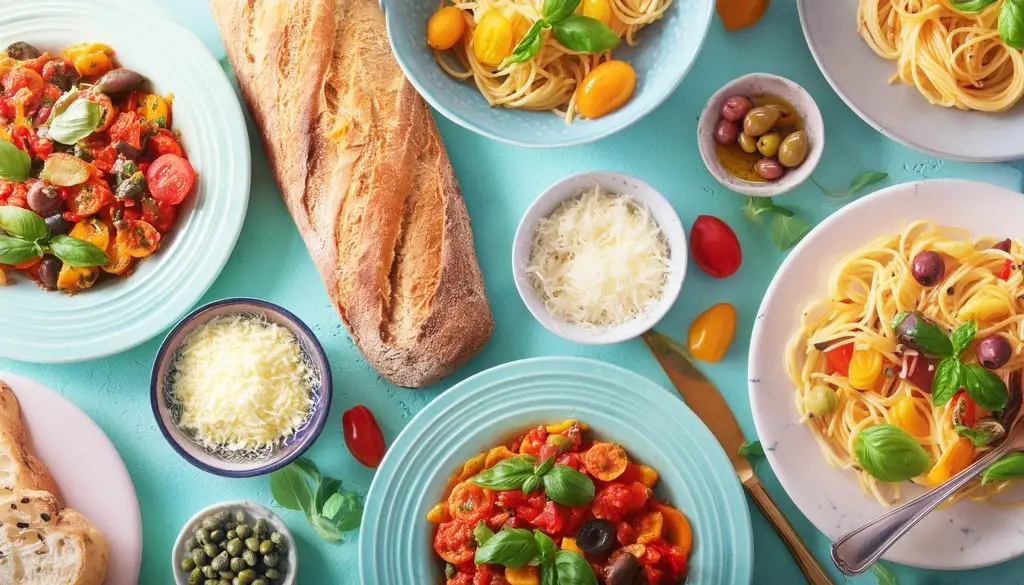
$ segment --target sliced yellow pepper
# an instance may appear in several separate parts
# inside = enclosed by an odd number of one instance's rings
[[[693,357],[708,362],[718,362],[723,358],[731,343],[736,329],[737,315],[735,308],[730,303],[721,303],[711,307],[696,318],[689,329],[688,342],[688,347]]]
[[[568,419],[560,423],[553,425],[548,425],[545,429],[548,434],[555,434],[563,432],[571,428],[574,424],[579,426],[580,429],[584,431],[589,430],[589,425],[586,424],[575,419]]]
[[[493,448],[487,452],[484,465],[484,469],[489,469],[501,461],[515,457],[517,455],[504,446],[500,446]]]
[[[536,566],[528,566],[518,568],[506,567],[504,576],[509,585],[539,585],[539,572]]]
[[[912,396],[904,395],[893,406],[893,415],[897,425],[905,430],[909,434],[914,437],[920,438],[928,436],[930,431],[930,426],[927,420],[917,407],[917,401]]]
[[[483,452],[478,454],[466,461],[460,474],[459,478],[460,482],[469,479],[484,470],[487,454],[487,452]]]
[[[574,538],[566,537],[562,538],[560,549],[572,551],[580,555],[580,556],[584,556],[583,552],[578,546]]]
[[[960,436],[941,457],[925,477],[926,482],[931,488],[940,485],[970,465],[974,459],[975,449],[970,440]]]
[[[440,524],[446,520],[447,514],[447,504],[443,502],[434,506],[428,513],[426,519],[433,524]]]
[[[647,487],[652,488],[655,486],[659,478],[658,472],[654,469],[645,465],[638,465],[639,479],[640,482]]]

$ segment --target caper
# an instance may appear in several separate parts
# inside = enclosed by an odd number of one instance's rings
[[[225,551],[223,551],[215,557],[211,562],[211,568],[218,572],[223,570],[228,569],[230,560],[229,554]]]
[[[255,552],[259,550],[260,542],[258,538],[254,537],[250,537],[245,540],[245,545],[248,550]]]
[[[197,566],[191,572],[188,579],[188,585],[198,585],[203,577],[202,572]]]
[[[250,584],[253,585],[268,585],[267,581],[265,579],[261,578],[257,578]]]
[[[215,529],[220,527],[220,522],[214,517],[208,517],[202,521],[201,526],[209,531],[213,531]]]
[[[219,585],[219,580],[215,578],[211,578],[213,579],[208,579],[204,581],[204,585]]]
[[[284,537],[280,532],[274,531],[269,536],[270,540],[276,545],[280,545],[283,541]]]
[[[265,540],[260,543],[259,549],[259,553],[264,555],[270,552],[274,549],[274,544],[269,540]]]
[[[780,163],[784,166],[789,168],[793,168],[798,166],[806,160],[809,150],[809,142],[805,131],[798,131],[789,135],[784,139],[779,147],[778,158]]]
[[[190,550],[195,548],[199,545],[197,540],[194,535],[188,539],[185,544],[185,549]]]
[[[236,520],[238,524],[244,524],[246,521],[246,516],[244,511],[243,510],[239,510],[235,512],[235,520]]]
[[[278,554],[274,552],[264,555],[262,563],[268,567],[277,567],[280,561],[280,558]]]
[[[768,104],[766,107],[780,111],[780,117],[776,124],[778,126],[785,127],[794,126],[797,124],[798,120],[796,113],[789,108],[781,104]]]
[[[280,580],[281,576],[280,572],[275,568],[268,568],[265,572],[264,576],[270,580]]]
[[[782,139],[780,134],[775,132],[762,135],[757,141],[757,149],[764,157],[774,157],[778,152]]]
[[[237,577],[240,583],[244,585],[248,585],[255,580],[257,576],[255,571],[251,569],[246,569],[238,573]]]
[[[237,532],[234,530],[229,530],[225,536],[226,540],[230,542],[232,540],[234,540],[238,538]]]
[[[242,558],[249,567],[254,567],[257,563],[257,557],[255,552],[251,550],[245,550],[242,554]]]
[[[217,529],[210,532],[210,537],[211,541],[215,543],[219,543],[225,539],[225,532],[221,529]]]
[[[229,581],[236,577],[236,573],[232,571],[220,571],[219,575],[220,579]]]
[[[196,568],[196,564],[194,560],[189,556],[185,556],[182,560],[180,564],[180,570],[183,572],[189,572]]]
[[[230,569],[237,573],[246,568],[246,564],[244,560],[239,557],[235,557],[230,560]]]
[[[235,530],[239,538],[245,539],[252,535],[252,528],[248,525],[244,523],[240,523]]]
[[[741,149],[748,154],[754,154],[757,150],[757,139],[748,135],[744,132],[741,132],[738,137],[738,143]]]
[[[268,529],[266,520],[260,517],[256,522],[254,529],[255,533],[257,537],[262,538],[267,534]]]
[[[235,538],[228,542],[226,549],[231,556],[236,557],[241,553],[243,546],[242,540]]]
[[[216,556],[219,551],[218,547],[212,543],[208,543],[204,545],[203,549],[206,555],[211,558]]]
[[[217,583],[217,585],[231,585],[231,578],[226,578],[222,577]]]
[[[221,550],[226,550],[227,540],[221,540],[217,545],[220,551]]]
[[[235,530],[237,526],[237,522],[231,520],[227,522],[226,522],[223,527],[225,531],[231,531]]]
[[[772,108],[762,106],[753,109],[748,112],[744,118],[743,129],[744,133],[752,137],[758,137],[772,130],[780,117],[780,112]]]
[[[838,398],[836,392],[830,387],[826,385],[817,385],[810,390],[804,397],[805,406],[806,410],[815,416],[826,416],[834,411],[838,403]]]
[[[191,550],[191,557],[195,563],[197,565],[201,567],[207,564],[209,560],[209,558],[202,548],[198,548]]]
[[[200,528],[196,533],[196,539],[199,544],[206,544],[209,540],[210,532],[205,528]]]
[[[206,565],[202,567],[203,575],[210,579],[216,579],[219,573],[213,569],[211,565]]]

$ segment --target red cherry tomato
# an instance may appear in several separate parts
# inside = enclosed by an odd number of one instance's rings
[[[356,459],[365,466],[374,468],[379,465],[384,456],[386,448],[382,432],[371,411],[366,406],[358,405],[344,412],[342,420],[345,440],[349,450]]]
[[[854,343],[848,343],[843,345],[833,348],[825,352],[826,359],[830,366],[837,372],[844,376],[849,376],[849,368],[854,349]]]
[[[186,159],[174,154],[164,154],[155,160],[147,170],[145,174],[148,186],[153,197],[159,202],[171,205],[176,205],[182,202],[192,189],[195,182],[196,176],[191,164]]]
[[[738,238],[732,229],[724,222],[716,217],[706,215],[702,215],[697,218],[691,230],[690,243],[690,251],[698,266],[709,275],[719,278],[725,278],[735,273],[740,267],[742,260],[742,254]]]

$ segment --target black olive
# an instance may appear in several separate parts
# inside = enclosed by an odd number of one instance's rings
[[[67,234],[72,229],[73,224],[65,219],[62,214],[58,213],[45,218],[45,222],[50,231],[51,235]]]
[[[615,531],[613,525],[608,521],[599,519],[595,519],[586,522],[579,528],[576,534],[576,540],[577,546],[587,554],[599,555],[608,552],[615,543]]]
[[[1000,250],[1009,253],[1011,249],[1011,240],[1008,238],[993,246],[994,249]]]
[[[48,289],[56,289],[59,274],[63,266],[61,260],[51,255],[45,255],[41,261],[38,268],[38,272],[40,280],[43,286]]]
[[[119,140],[112,143],[112,145],[119,154],[130,160],[136,160],[143,152],[128,142],[121,140]]]
[[[140,74],[132,70],[125,68],[121,68],[110,71],[102,76],[93,87],[98,91],[108,94],[116,93],[120,93],[136,89],[145,82],[145,78]]]
[[[605,581],[606,585],[632,585],[640,569],[639,561],[631,553],[625,553],[620,555],[606,568]]]
[[[59,189],[51,185],[48,185],[40,181],[33,184],[27,194],[27,201],[30,209],[42,217],[47,217],[64,211],[64,204]]]
[[[14,59],[25,61],[24,60],[36,59],[41,56],[41,52],[35,47],[30,44],[23,41],[18,41],[9,45],[6,49],[7,56]]]
[[[1012,347],[1005,337],[997,334],[993,334],[986,337],[979,342],[976,349],[976,353],[980,364],[987,369],[995,369],[1004,365],[1010,358],[1012,354]]]
[[[937,253],[933,251],[924,251],[915,256],[912,263],[912,274],[915,280],[923,286],[932,286],[938,283],[942,279],[945,269],[944,263],[941,256]]]

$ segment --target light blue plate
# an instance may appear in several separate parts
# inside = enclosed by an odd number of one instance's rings
[[[662,19],[639,32],[637,47],[622,46],[612,51],[615,57],[631,63],[638,75],[636,93],[625,106],[612,114],[593,120],[578,120],[571,125],[549,112],[514,110],[489,105],[472,81],[462,82],[447,75],[436,62],[433,50],[426,45],[426,28],[429,17],[438,7],[438,0],[383,0],[392,48],[406,76],[431,105],[452,121],[466,128],[493,139],[523,146],[538,147],[559,147],[592,142],[623,129],[652,111],[670,96],[679,85],[695,60],[709,28],[713,11],[713,0],[675,0]]]
[[[470,457],[501,442],[511,434],[534,425],[574,418],[587,422],[598,436],[622,444],[630,455],[658,470],[661,478],[655,491],[658,497],[678,507],[691,521],[695,541],[686,582],[704,585],[744,585],[750,583],[753,564],[750,518],[742,489],[724,451],[704,425],[673,393],[638,375],[603,362],[571,358],[538,358],[509,363],[480,373],[449,389],[418,413],[390,447],[375,476],[367,497],[359,546],[359,571],[362,585],[441,582],[442,566],[432,553],[433,526],[424,519],[430,508],[440,499],[448,478]]]
[[[57,52],[70,45],[86,41],[109,44],[122,64],[148,77],[159,94],[174,93],[173,124],[198,175],[195,189],[180,207],[176,227],[161,244],[159,252],[139,263],[135,274],[125,280],[105,275],[95,287],[74,296],[41,290],[26,277],[17,276],[17,284],[0,288],[0,357],[33,362],[74,362],[116,354],[149,340],[182,317],[214,282],[232,252],[245,216],[249,196],[250,154],[246,128],[237,95],[215,59],[192,33],[171,21],[161,9],[147,0],[76,0],[0,0],[0,48],[21,39],[45,51]]]

